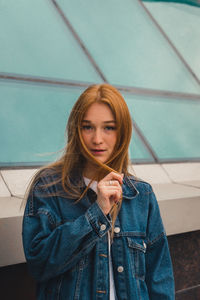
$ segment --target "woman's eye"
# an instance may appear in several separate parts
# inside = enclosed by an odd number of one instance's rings
[[[88,125],[83,125],[82,127],[82,131],[83,130],[87,131],[92,130],[92,126]]]
[[[116,127],[114,126],[106,126],[105,129],[106,130],[110,131],[115,130],[116,130]]]

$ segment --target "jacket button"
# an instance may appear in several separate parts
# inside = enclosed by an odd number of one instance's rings
[[[123,266],[119,266],[117,269],[118,272],[120,273],[124,271],[124,270]]]
[[[106,228],[106,225],[104,224],[103,223],[100,227],[100,228],[103,232]]]
[[[120,231],[120,227],[115,227],[114,230],[115,233],[119,233]]]
[[[143,245],[145,249],[147,248],[146,244],[143,240]]]

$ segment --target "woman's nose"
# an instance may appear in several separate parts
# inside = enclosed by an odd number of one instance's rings
[[[93,143],[96,144],[101,144],[102,142],[102,134],[100,130],[95,130],[93,136]]]

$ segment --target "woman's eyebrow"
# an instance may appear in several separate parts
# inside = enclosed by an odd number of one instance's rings
[[[82,120],[82,122],[91,123],[91,121],[89,120]]]
[[[116,123],[116,121],[114,120],[110,120],[106,121],[104,121],[102,122],[106,124],[111,123]],[[82,122],[88,123],[92,123],[92,121],[88,120],[82,120]]]
[[[105,121],[102,123],[116,123],[116,121],[115,120],[111,120],[109,121]]]

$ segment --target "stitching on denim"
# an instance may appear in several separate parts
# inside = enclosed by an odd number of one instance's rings
[[[142,300],[141,291],[140,283],[141,279],[143,282],[145,278],[144,274],[143,276],[139,276],[139,255],[140,255],[138,250],[133,250],[132,248],[133,255],[137,256],[136,257],[135,262],[135,277],[138,290],[138,295],[140,300]]]
[[[139,192],[135,186],[132,182],[130,178],[128,177],[126,177],[126,182],[129,187],[133,190],[136,191],[136,196],[135,194],[134,198],[139,195]]]
[[[137,183],[143,183],[147,186],[149,186],[151,185],[147,182],[139,178],[138,180],[138,178],[136,179],[132,176],[127,177],[125,178],[129,178],[128,179],[131,183],[132,185],[132,181],[130,180],[133,180],[136,184],[137,186]]]
[[[136,277],[135,275],[136,279],[138,279],[144,281],[145,276],[143,275],[138,274],[140,273],[140,258],[139,260],[140,255],[143,255],[145,260],[145,254],[143,251],[144,254],[141,254],[139,251],[141,250],[133,250],[134,253],[136,253]]]
[[[86,213],[86,215],[88,218],[89,223],[91,224],[97,234],[99,235],[99,232],[95,224],[95,222],[93,218],[94,217],[90,217],[92,216],[88,213]]]
[[[135,260],[136,274],[137,277],[139,277],[139,253],[140,249],[138,249],[132,252],[136,253],[135,254],[136,259]]]
[[[146,251],[145,247],[139,244],[140,243],[132,242],[131,239],[127,238],[128,242],[128,246],[131,248],[141,251],[144,253],[146,253]]]
[[[139,279],[137,277],[136,280],[138,290],[139,300],[142,300],[141,296],[140,283]]]
[[[106,234],[109,229],[104,231],[101,233],[97,226],[96,226],[94,217],[92,215],[90,212],[87,212],[86,215],[88,218],[88,220],[94,229],[97,234],[101,237]],[[104,216],[103,215],[103,219],[101,216],[98,217],[104,220],[105,220],[106,223],[109,223],[108,219]]]
[[[135,187],[137,191],[137,183],[141,183],[144,184],[145,188],[144,193],[144,195],[148,195],[153,193],[153,191],[152,187],[149,183],[142,180],[138,180],[140,181],[137,181]]]
[[[131,179],[128,177],[126,177],[127,180],[126,181],[127,185],[132,188],[133,186],[132,182],[131,184]]]
[[[136,273],[134,261],[134,252],[133,248],[130,248],[130,261],[132,272],[133,277],[136,277]]]
[[[145,276],[143,275],[141,276],[135,275],[135,278],[138,280],[144,281],[145,280]]]
[[[122,232],[118,233],[115,233],[114,237],[124,237],[122,236],[126,237],[130,237],[128,236],[135,237],[146,237],[146,233],[142,232]]]
[[[141,254],[141,249],[130,248],[130,260],[133,277],[138,281],[138,289],[140,289],[140,283],[139,285],[140,280],[144,281],[145,279],[145,275],[139,275],[140,269],[140,258],[139,260],[140,255],[143,255],[145,260],[145,252],[144,254],[143,250]]]
[[[34,188],[32,187],[29,193],[31,193],[30,200],[29,208],[30,212],[30,215],[34,215],[34,198],[33,194],[34,194],[33,190],[37,190],[36,189],[38,183],[38,179],[35,183]]]
[[[148,242],[147,242],[149,246],[151,246],[163,237],[165,236],[165,234],[163,231],[162,233],[152,240],[153,241],[148,240]]]
[[[79,252],[72,256],[70,260],[66,262],[64,262],[62,266],[57,269],[58,273],[61,269],[62,270],[74,260],[74,257],[80,254],[80,252],[85,252],[83,251],[91,246],[91,245],[96,243],[99,239],[99,238],[93,240],[92,241],[79,251]]]
[[[33,216],[33,192],[31,192],[31,196],[29,210],[30,208],[30,212]]]
[[[48,211],[41,209],[39,210],[38,210],[37,214],[42,214],[47,216],[49,221],[51,225],[54,225],[55,224],[54,220],[52,216]]]
[[[79,265],[79,269],[78,272],[76,285],[75,290],[75,295],[74,300],[78,300],[79,298],[80,285],[82,276],[85,263],[85,258],[81,259],[81,260],[78,265]]]
[[[62,275],[60,279],[56,293],[57,295],[57,299],[55,300],[59,300],[60,296],[60,292],[63,279],[64,276]]]

